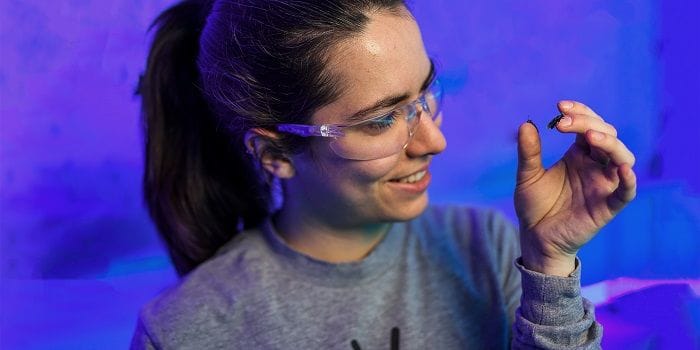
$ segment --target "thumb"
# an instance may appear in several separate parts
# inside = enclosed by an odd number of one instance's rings
[[[519,185],[527,181],[534,176],[540,173],[543,169],[541,155],[541,144],[538,130],[531,120],[520,125],[518,132],[518,161],[517,180],[516,184]]]

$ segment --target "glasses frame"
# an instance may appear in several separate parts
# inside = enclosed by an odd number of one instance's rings
[[[343,129],[360,125],[378,120],[389,116],[397,110],[405,109],[404,119],[406,119],[407,125],[411,125],[412,119],[419,118],[413,128],[408,127],[408,137],[401,149],[405,149],[420,125],[420,118],[423,112],[427,112],[434,121],[440,114],[442,105],[443,89],[441,84],[438,79],[434,79],[426,89],[420,94],[418,98],[386,113],[349,124],[323,124],[319,125],[303,124],[278,124],[276,127],[278,131],[304,137],[321,137],[338,139],[345,136]],[[436,110],[431,112],[427,100],[427,94],[433,93],[436,103]],[[420,110],[416,106],[420,104]]]

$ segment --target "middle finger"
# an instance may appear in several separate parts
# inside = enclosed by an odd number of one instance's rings
[[[601,119],[585,114],[564,114],[563,116],[556,125],[557,130],[564,133],[572,133],[583,134],[588,130],[592,130],[602,132],[617,137],[617,130],[610,124]]]

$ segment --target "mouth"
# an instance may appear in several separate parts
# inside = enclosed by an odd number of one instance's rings
[[[423,195],[429,186],[431,179],[431,175],[426,164],[426,166],[413,173],[403,177],[392,179],[388,183],[392,189],[401,193],[410,195],[411,197]]]
[[[419,171],[404,177],[390,180],[390,182],[405,183],[412,184],[417,182],[423,179],[427,173],[427,170],[421,170]]]

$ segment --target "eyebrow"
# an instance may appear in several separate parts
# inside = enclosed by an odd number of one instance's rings
[[[403,94],[397,95],[393,95],[385,97],[373,104],[371,107],[365,108],[355,113],[346,120],[345,124],[350,124],[362,121],[366,119],[366,117],[381,110],[398,104],[406,100],[410,97],[410,93],[404,92]],[[427,76],[423,82],[420,89],[421,92],[425,90],[433,81],[435,78],[435,69],[433,60],[431,58],[430,63],[430,70]]]

